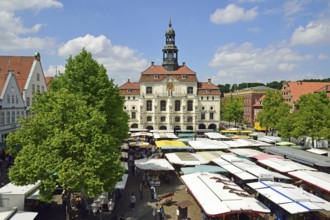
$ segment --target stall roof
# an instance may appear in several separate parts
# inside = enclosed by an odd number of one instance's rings
[[[221,151],[200,151],[195,153],[203,157],[205,160],[212,161],[213,159],[221,157],[221,155],[225,154],[229,154],[228,153]]]
[[[315,186],[329,193],[330,191],[330,174],[322,172],[317,171],[301,170],[300,171],[296,171],[290,172],[288,174],[303,181]]]
[[[0,188],[0,193],[3,194],[23,195],[27,195],[32,193],[33,192],[37,190],[37,189],[41,184],[40,180],[38,183],[22,186],[17,186],[12,183],[8,183],[8,184]]]
[[[179,138],[173,133],[166,132],[162,133],[153,133],[154,139],[175,139]]]
[[[228,149],[229,147],[228,145],[223,143],[224,142],[214,140],[206,139],[202,140],[189,141],[188,143],[190,146],[196,150],[217,150]]]
[[[197,154],[185,152],[177,152],[175,153],[166,153],[165,156],[170,163],[179,165],[184,166],[193,166],[198,165],[210,163],[206,160],[204,158]]]
[[[38,214],[38,212],[25,212],[21,211],[23,212],[17,212],[9,219],[12,220],[34,220]]]
[[[257,180],[259,179],[255,176],[233,165],[225,160],[221,158],[217,158],[213,160],[213,162],[220,166],[232,174],[236,176],[240,179],[245,181],[248,180]]]
[[[257,138],[259,139],[257,140],[271,144],[275,144],[276,142],[281,141],[281,138],[280,137],[272,136],[262,136]]]
[[[217,216],[233,213],[240,212],[248,212],[269,213],[270,211],[266,206],[261,203],[251,196],[241,188],[227,178],[219,174],[203,173],[194,173],[181,176],[181,178],[198,203],[205,212],[206,215]]]
[[[282,183],[276,182],[264,181],[260,181],[262,182],[248,183],[249,186],[268,199],[273,202],[280,206],[285,210],[292,214],[304,213],[314,211],[330,211],[330,203],[306,191],[291,184]]]
[[[145,170],[174,170],[173,166],[165,159],[151,158],[143,158],[145,159],[135,160],[135,164],[137,168]]]
[[[258,150],[246,148],[241,148],[239,149],[230,149],[230,151],[238,155],[243,156],[249,157],[253,157],[257,155],[266,154]]]
[[[317,154],[322,155],[328,155],[329,153],[329,151],[319,149],[313,148],[311,149],[306,150],[306,151]]]
[[[220,140],[223,139],[227,139],[229,140],[230,138],[224,135],[217,132],[208,132],[204,134],[210,139],[216,139]]]
[[[294,161],[282,158],[283,159],[277,158],[266,158],[268,159],[258,160],[258,162],[264,165],[280,172],[284,173],[292,171],[303,170],[316,170],[315,168],[309,167],[305,165],[295,162]]]
[[[182,174],[198,173],[202,172],[217,173],[227,173],[228,171],[218,166],[208,165],[196,165],[198,166],[190,167],[182,167],[181,170],[184,173]]]
[[[241,143],[246,144],[246,146],[255,147],[268,146],[272,145],[261,141],[250,139],[237,139],[237,141]]]
[[[149,136],[151,137],[154,135],[152,133],[148,132],[135,132],[137,133],[132,133],[131,136],[132,137]]]
[[[191,133],[178,133],[177,137],[178,136],[180,138],[194,137],[197,135],[193,132]]]
[[[182,141],[168,140],[162,140],[160,141],[155,141],[155,143],[158,148],[165,147],[174,147],[172,148],[178,147],[178,148],[182,147],[186,147],[186,143],[185,145]]]
[[[225,169],[226,169],[231,173],[235,175],[243,180],[248,180],[246,179],[242,179],[248,177],[251,179],[258,179],[264,177],[272,177],[282,179],[292,179],[279,173],[270,171],[258,165],[253,162],[243,158],[240,158],[234,155],[233,155],[226,154],[221,156],[221,159],[214,159],[213,162],[214,162]],[[252,178],[246,175],[246,173],[248,173],[254,176],[254,178]]]
[[[319,155],[302,150],[296,149],[291,147],[279,146],[275,146],[273,147],[268,147],[264,149],[265,152],[284,156],[289,159],[306,164],[314,166],[315,165],[322,167],[330,167],[330,157],[326,157],[321,155]]]
[[[296,144],[291,142],[281,141],[282,142],[277,142],[276,145],[279,146],[295,146]]]
[[[125,189],[126,183],[127,183],[128,175],[129,174],[123,174],[122,179],[122,180],[117,182],[115,186],[115,189]]]

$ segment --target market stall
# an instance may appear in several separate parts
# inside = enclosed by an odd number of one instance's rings
[[[270,213],[270,210],[229,179],[219,174],[203,173],[194,173],[181,176],[182,180],[187,187],[189,191],[193,196],[202,209],[206,216],[210,217],[214,217],[229,216],[233,214],[238,215],[245,213],[264,213],[262,214]]]

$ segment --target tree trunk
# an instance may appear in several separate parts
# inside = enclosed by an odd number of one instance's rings
[[[66,220],[69,220],[73,219],[72,213],[71,200],[70,201],[71,196],[71,192],[67,191],[66,192]]]

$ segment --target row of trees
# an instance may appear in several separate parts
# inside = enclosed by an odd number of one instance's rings
[[[253,82],[249,83],[231,84],[219,84],[218,86],[222,94],[232,92],[243,89],[248,88],[259,86],[264,86],[278,90],[280,90],[282,87],[284,81],[272,81],[274,82],[267,83],[263,83]],[[301,81],[305,82],[330,82],[330,78],[327,78],[323,79],[305,79]]]
[[[286,138],[295,137],[295,138],[302,137],[310,137],[314,140],[326,139],[330,141],[330,101],[325,92],[302,95],[296,104],[295,109],[291,114],[290,111],[290,106],[284,102],[283,96],[281,95],[280,91],[273,91],[268,90],[262,104],[263,108],[258,114],[258,120],[262,126],[266,126],[268,129],[273,128],[277,130],[281,136]]]
[[[14,184],[21,185],[33,184],[41,180],[40,192],[44,201],[51,201],[53,192],[59,183],[67,192],[81,192],[89,197],[93,197],[105,191],[111,191],[124,172],[120,164],[119,147],[128,134],[128,115],[123,111],[124,101],[113,81],[108,79],[104,66],[97,63],[89,52],[84,50],[75,57],[70,57],[67,61],[65,72],[53,80],[49,91],[42,95],[37,95],[31,110],[31,115],[20,120],[21,127],[15,132],[10,134],[6,140],[10,150],[15,156],[14,166],[10,170],[9,175],[10,179]]]

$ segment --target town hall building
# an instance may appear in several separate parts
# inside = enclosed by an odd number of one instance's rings
[[[220,121],[220,91],[218,87],[212,83],[210,78],[207,83],[198,81],[196,72],[192,71],[185,63],[178,65],[178,50],[175,41],[175,33],[170,20],[169,26],[165,34],[166,43],[163,49],[163,61],[162,65],[156,65],[152,61],[150,66],[142,72],[138,82],[132,82],[129,80],[119,87],[120,93],[125,99],[125,111],[130,115],[129,124],[129,128],[155,130],[179,130],[218,129]]]

